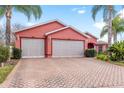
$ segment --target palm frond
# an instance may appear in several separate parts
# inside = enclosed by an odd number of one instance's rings
[[[29,21],[31,17],[31,14],[30,7],[29,7],[26,5],[27,6],[23,5],[16,5],[13,7],[16,12],[20,12],[24,14],[28,19]]]
[[[41,17],[42,13],[41,7],[38,5],[21,5],[19,6],[15,5],[14,7],[14,11],[15,10],[18,12],[20,12],[24,14],[24,16],[25,14],[29,21],[31,18],[32,15],[35,19],[39,19]]]
[[[115,6],[113,4],[112,9],[112,17],[114,18],[116,15],[117,11],[115,10]]]
[[[35,6],[31,6],[32,11],[32,15],[36,18],[34,19],[40,19],[41,15],[42,15],[42,11],[40,6],[36,5]]]
[[[124,26],[119,26],[116,31],[117,33],[124,32]]]
[[[107,22],[108,20],[108,11],[109,13],[108,9],[104,8],[103,13],[103,21]]]
[[[101,39],[103,36],[106,36],[104,35],[108,33],[108,25],[107,25],[103,27],[101,32],[100,35]]]
[[[93,6],[93,7],[91,11],[92,13],[92,17],[94,21],[95,21],[97,13],[102,9],[102,5],[97,5]]]
[[[5,14],[6,10],[6,6],[2,5],[0,7],[0,18],[2,18]]]

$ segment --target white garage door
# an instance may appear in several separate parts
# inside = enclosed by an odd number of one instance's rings
[[[44,40],[42,39],[30,39],[25,38],[21,39],[22,41],[21,40],[22,44],[21,42],[22,54],[22,58],[35,58],[44,57]]]
[[[52,53],[53,57],[83,57],[84,51],[84,42],[82,41],[78,41],[64,40],[53,40],[53,47],[52,45],[53,51],[53,55]]]

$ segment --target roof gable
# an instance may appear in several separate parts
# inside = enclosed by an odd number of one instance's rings
[[[50,32],[45,33],[46,36],[52,34],[62,31],[66,30],[64,29],[70,29],[68,28],[72,29],[72,30],[86,38],[89,38],[89,36],[88,36],[84,33],[71,26],[66,26],[68,27],[64,27]]]
[[[97,45],[108,44],[107,42],[99,40],[98,42],[97,40]]]
[[[19,33],[23,31],[26,31],[30,29],[31,29],[42,26],[54,23],[55,22],[61,25],[63,25],[64,28],[66,25],[64,23],[57,19],[58,20],[53,20],[39,24],[34,25],[29,27],[24,28],[15,32],[16,33],[14,34]]]
[[[85,34],[95,39],[97,39],[97,37],[96,37],[90,33],[86,32],[85,33]]]

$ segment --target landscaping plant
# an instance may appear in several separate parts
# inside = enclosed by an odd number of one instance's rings
[[[107,55],[108,54],[100,53],[98,54],[97,54],[96,58],[104,61],[108,61],[109,59]]]
[[[0,64],[4,62],[6,62],[9,57],[9,48],[8,47],[0,46]]]
[[[117,42],[111,45],[113,46],[109,47],[108,52],[111,54],[109,56],[110,60],[115,61],[123,61],[124,59],[124,41],[121,41]]]
[[[96,51],[96,50],[92,48],[90,49],[85,50],[84,55],[87,57],[95,57],[97,52]]]
[[[20,49],[13,47],[13,57],[11,58],[16,59],[20,59],[21,57],[21,49]]]

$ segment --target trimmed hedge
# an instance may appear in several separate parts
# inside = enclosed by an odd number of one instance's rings
[[[0,63],[5,62],[6,62],[9,57],[9,48],[8,47],[0,46]]]
[[[97,52],[96,51],[95,49],[87,49],[86,51],[85,49],[84,55],[87,57],[95,57]]]
[[[11,58],[16,59],[20,59],[21,57],[21,49],[20,49],[13,47],[13,57]]]

